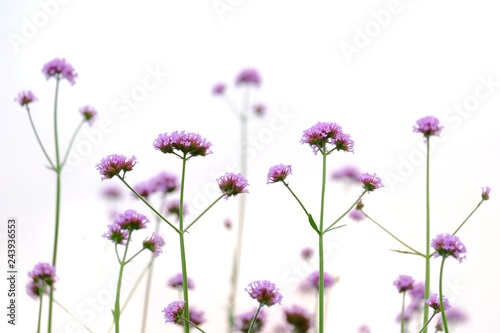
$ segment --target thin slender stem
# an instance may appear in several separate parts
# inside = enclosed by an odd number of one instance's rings
[[[77,135],[85,122],[85,120],[82,120],[77,127],[74,132],[71,138],[70,142],[68,146],[62,162],[61,165],[61,169],[63,168],[66,163],[68,157],[72,147],[74,143],[74,141]]]
[[[436,314],[438,312],[434,312],[431,317],[431,318],[427,320],[424,324],[424,325],[420,331],[417,333],[425,333],[423,332],[427,330],[427,327],[429,323],[430,323]]]
[[[27,103],[26,107],[30,123],[36,137],[38,143],[42,150],[42,151],[50,165],[51,169],[55,171],[56,169],[55,165],[54,164],[48,155],[39,136],[35,126],[30,112],[29,106]]]
[[[439,288],[440,308],[441,312],[442,320],[443,327],[445,331],[445,333],[449,333],[449,332],[445,310],[443,298],[443,279],[444,265],[446,257],[445,255],[442,260],[441,267],[440,267]]]
[[[210,209],[220,200],[226,195],[224,194],[221,195],[201,213],[184,229],[184,232],[188,232],[186,231],[196,222]]]
[[[430,141],[427,137],[426,144],[426,207],[426,241],[425,248],[426,246],[425,261],[425,284],[424,299],[428,299],[430,292],[430,244],[431,240],[430,239]],[[427,323],[428,318],[429,314],[429,308],[424,306],[423,324]],[[424,328],[423,333],[427,333],[427,324]]]
[[[119,273],[117,284],[117,289],[115,299],[115,305],[113,315],[114,315],[115,327],[115,333],[119,333],[120,329],[120,315],[121,317],[120,301],[121,287],[124,268],[126,264],[125,260],[127,253],[129,244],[131,237],[132,232],[131,230],[127,239],[123,256],[121,260],[119,259],[120,268]],[[117,244],[115,244],[115,249],[117,248]]]
[[[301,207],[304,211],[307,216],[309,216],[309,214],[307,210],[295,193],[294,193],[290,187],[287,183],[283,182],[283,183],[285,186],[290,192],[297,201]]]
[[[458,232],[462,227],[476,211],[481,205],[484,201],[485,200],[481,200],[478,204],[473,210],[467,217],[459,226],[453,233],[452,236],[456,235]]]
[[[322,172],[321,195],[320,215],[319,230],[319,326],[319,333],[324,333],[324,248],[323,239],[324,231],[323,233],[324,213],[325,190],[326,188],[326,155],[322,150]]]
[[[56,266],[58,243],[59,229],[60,218],[61,196],[61,168],[59,151],[58,128],[57,116],[58,112],[58,95],[60,79],[60,76],[57,76],[55,93],[54,104],[54,129],[55,151],[55,162],[56,182],[56,198],[55,219],[54,238],[53,251],[52,264],[55,268]],[[51,287],[50,291],[49,300],[48,327],[48,333],[51,333],[52,327],[53,294],[54,288]]]
[[[332,227],[337,223],[354,208],[354,207],[362,198],[367,192],[367,190],[364,190],[362,193],[350,207],[338,218],[326,228],[324,232],[326,233],[327,232],[333,230],[333,228]]]
[[[42,308],[43,304],[43,289],[39,287],[38,289],[39,291],[39,299],[40,303],[39,305],[38,320],[37,329],[37,333],[40,333],[41,325]]]
[[[403,296],[401,312],[401,326],[400,332],[403,333],[405,332],[405,299],[406,291],[403,291]]]
[[[408,245],[381,225],[372,218],[362,210],[362,212],[366,218],[373,222],[374,223],[392,237],[396,240],[401,244],[416,254],[421,256],[425,258],[426,256],[420,252],[416,250],[412,247]]]
[[[257,319],[259,313],[263,305],[263,303],[260,303],[258,308],[251,322],[247,333],[251,333],[253,332],[253,328]]]
[[[188,320],[187,320],[184,318],[182,319],[186,322],[191,326],[192,326],[198,330],[203,333],[207,333],[206,332],[194,323],[192,321]]]
[[[80,319],[75,316],[67,309],[60,303],[54,298],[54,303],[57,305],[68,314],[75,320],[83,327],[88,331],[91,333],[93,333]]]
[[[184,332],[189,333],[189,324],[187,323],[190,319],[189,306],[189,300],[188,284],[187,267],[185,247],[184,236],[184,228],[183,224],[184,222],[183,209],[184,193],[186,161],[185,155],[182,161],[182,166],[181,185],[180,190],[179,213],[179,238],[181,261],[182,275],[183,285],[184,311],[186,320],[184,323]]]

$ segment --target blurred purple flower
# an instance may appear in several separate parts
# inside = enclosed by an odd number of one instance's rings
[[[167,281],[167,286],[178,289],[182,289],[183,285],[183,277],[182,273],[178,273],[173,276]],[[188,289],[194,289],[195,287],[194,282],[188,276],[187,281]]]
[[[28,273],[29,281],[26,287],[26,290],[29,296],[35,299],[40,297],[40,293],[48,293],[49,289],[53,286],[57,279],[56,274],[56,270],[54,266],[49,263],[37,263],[31,272]]]
[[[118,215],[114,222],[115,224],[119,225],[122,229],[131,231],[136,230],[145,229],[147,224],[149,221],[147,217],[143,215],[138,213],[134,210],[129,209],[122,213]]]
[[[89,125],[92,125],[94,122],[97,116],[97,112],[95,108],[89,105],[87,105],[80,108],[79,111],[82,115],[84,117],[84,121],[85,121],[89,123]]]
[[[218,83],[214,85],[212,89],[212,94],[216,96],[222,95],[224,94],[226,89],[226,85],[223,83]]]
[[[343,179],[354,182],[359,182],[359,178],[360,172],[355,166],[347,165],[334,171],[331,176],[333,180],[334,179],[339,180]]]
[[[51,77],[56,77],[58,80],[61,76],[73,85],[75,84],[75,78],[79,75],[75,71],[72,65],[67,62],[64,58],[60,59],[56,58],[46,63],[43,67],[42,72],[48,80]]]
[[[363,184],[363,188],[369,192],[373,191],[376,189],[378,189],[383,186],[381,179],[375,174],[362,173],[359,177],[360,182]]]
[[[250,327],[250,325],[257,310],[255,310],[243,313],[236,316],[235,321],[235,329],[239,332],[247,333]],[[261,310],[258,314],[255,322],[253,328],[253,332],[260,332],[265,324],[267,317],[265,311]]]
[[[108,225],[108,231],[101,236],[113,242],[114,244],[123,245],[125,244],[129,237],[129,231],[127,230],[122,229],[121,226],[116,223],[115,223]]]
[[[412,289],[415,281],[411,276],[405,275],[400,275],[393,283],[394,286],[396,286],[400,294],[401,293]]]
[[[153,232],[152,237],[148,238],[143,241],[143,248],[146,249],[150,250],[156,257],[160,255],[162,252],[162,248],[165,244],[164,239],[155,232]]]
[[[435,293],[433,293],[429,298],[425,300],[425,304],[426,304],[437,312],[441,312],[440,302],[439,295]],[[447,298],[443,296],[443,300],[444,310],[446,311],[451,307]]]
[[[286,320],[289,324],[293,325],[293,333],[307,333],[309,329],[313,327],[313,320],[312,315],[308,313],[306,309],[300,306],[294,304],[292,307],[287,308],[286,307],[284,311]]]
[[[254,69],[248,68],[250,69],[245,69],[241,71],[238,75],[236,79],[236,85],[246,85],[244,84],[253,85],[259,87],[261,83],[261,79],[259,73]]]
[[[34,95],[32,91],[21,91],[20,93],[19,91],[17,98],[15,99],[14,100],[22,106],[27,105],[37,100],[36,96]]]
[[[171,322],[176,323],[180,321],[182,321],[184,309],[184,302],[182,301],[175,301],[171,303],[167,306],[167,307],[163,309],[165,321],[166,323]]]
[[[413,128],[414,132],[418,132],[423,134],[425,138],[429,138],[431,136],[439,136],[443,128],[444,127],[439,124],[439,120],[436,117],[432,116],[427,116],[417,120],[416,124]]]

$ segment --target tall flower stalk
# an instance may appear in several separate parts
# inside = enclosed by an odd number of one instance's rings
[[[53,161],[47,152],[37,131],[30,112],[29,104],[37,99],[31,91],[20,92],[16,100],[21,106],[25,106],[28,113],[29,120],[37,141],[43,153],[49,164],[51,170],[56,173],[56,180],[55,185],[56,189],[54,234],[52,260],[52,264],[55,268],[57,261],[61,210],[62,182],[62,172],[68,156],[77,134],[85,122],[91,124],[94,120],[97,113],[93,107],[87,106],[80,109],[83,119],[74,132],[70,141],[66,153],[61,161],[58,119],[59,86],[62,79],[66,79],[70,84],[75,85],[75,80],[78,75],[71,64],[64,59],[55,58],[43,66],[42,72],[48,80],[53,76],[56,81],[54,100],[53,125],[55,155]],[[50,333],[52,329],[53,298],[53,288],[51,287],[49,293],[48,326],[47,332]]]

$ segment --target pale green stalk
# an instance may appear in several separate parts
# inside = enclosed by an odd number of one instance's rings
[[[189,333],[189,324],[187,323],[190,319],[189,314],[189,300],[187,268],[186,255],[185,251],[184,236],[184,229],[183,222],[184,224],[183,209],[184,194],[185,176],[186,162],[187,160],[185,154],[182,160],[182,162],[181,188],[180,189],[179,216],[179,240],[180,246],[181,264],[183,284],[184,311],[185,315],[184,330],[185,333]]]
[[[120,267],[117,285],[117,289],[115,299],[115,304],[113,314],[115,325],[115,333],[119,333],[120,329],[120,317],[121,313],[120,304],[120,300],[121,286],[124,268],[127,263],[125,260],[128,249],[129,244],[131,237],[132,231],[130,231],[125,247],[123,258],[120,258],[117,251],[117,244],[115,244],[115,251]]]
[[[326,179],[326,153],[322,152],[322,174],[321,197],[319,231],[318,235],[319,239],[319,326],[319,333],[324,333],[324,251],[323,236],[324,204],[325,197]]]
[[[403,296],[401,312],[401,326],[400,332],[403,333],[405,332],[405,318],[404,314],[405,310],[405,299],[406,291],[403,291]]]
[[[426,208],[426,238],[425,269],[425,284],[424,299],[428,299],[430,292],[430,247],[431,243],[430,234],[430,142],[429,137],[427,137],[426,144]],[[428,322],[429,311],[429,307],[424,307],[423,323],[425,324],[423,331],[423,333],[427,333],[427,327],[426,323]]]
[[[440,267],[439,288],[440,308],[441,311],[442,321],[443,326],[445,333],[449,333],[449,332],[445,310],[443,298],[443,277],[444,265],[446,257],[445,255],[442,260],[441,267]]]
[[[258,308],[251,322],[247,333],[251,333],[253,332],[253,328],[257,319],[259,313],[264,303],[260,303]]]

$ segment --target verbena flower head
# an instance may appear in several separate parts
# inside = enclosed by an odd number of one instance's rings
[[[253,85],[257,87],[259,87],[261,83],[261,78],[259,73],[254,69],[248,68],[250,69],[245,69],[241,71],[238,75],[236,79],[236,85]]]
[[[259,280],[253,282],[248,285],[246,289],[245,289],[252,298],[257,300],[261,304],[268,305],[266,306],[271,306],[275,304],[281,304],[282,296],[275,284],[267,280]]]
[[[130,209],[125,211],[124,213],[119,214],[116,218],[114,222],[121,227],[121,229],[132,231],[132,230],[136,230],[145,229],[149,221],[147,217],[139,213],[134,210]]]
[[[102,190],[102,194],[105,198],[112,199],[118,199],[122,197],[122,192],[120,188],[113,185],[111,185],[106,187]]]
[[[123,173],[120,177],[125,177],[126,172],[131,171],[137,162],[135,156],[129,158],[122,155],[114,154],[106,157],[101,160],[101,162],[96,165],[97,170],[100,172],[102,180],[106,179],[110,179],[118,175],[118,177],[122,171]]]
[[[260,116],[260,117],[264,115],[267,109],[266,105],[262,103],[255,103],[252,107],[253,112],[258,116]]]
[[[116,223],[115,223],[108,225],[108,231],[102,235],[102,237],[107,239],[118,245],[124,245],[128,239],[130,234],[128,230],[125,230],[121,228],[121,226]]]
[[[358,209],[354,208],[356,209],[352,209],[348,214],[349,217],[353,220],[357,222],[364,220],[365,217],[362,211]]]
[[[355,166],[348,165],[334,171],[331,175],[332,179],[336,180],[340,180],[344,179],[348,181],[357,182],[359,182],[359,178],[360,172]]]
[[[434,257],[442,256],[443,257],[453,256],[461,263],[465,258],[466,248],[457,236],[453,236],[449,234],[441,234],[432,239],[431,245],[436,251]]]
[[[85,121],[89,123],[89,125],[93,124],[97,116],[97,112],[95,108],[89,105],[87,105],[80,108],[79,111],[82,115],[83,116]]]
[[[164,172],[160,172],[157,176],[153,178],[151,182],[152,182],[155,189],[155,191],[157,191],[164,194],[171,193],[178,189],[179,187],[179,180],[177,176],[171,173],[163,171]]]
[[[32,271],[29,272],[28,275],[30,279],[26,287],[26,290],[29,296],[36,299],[36,298],[40,297],[40,293],[48,293],[49,287],[53,287],[53,286],[57,279],[56,274],[56,270],[54,266],[49,263],[39,263],[35,265]]]
[[[432,116],[427,116],[417,120],[416,124],[413,128],[414,132],[418,132],[423,134],[426,139],[427,139],[431,136],[439,136],[443,128],[444,127],[440,125],[439,121],[436,117]]]
[[[489,200],[489,196],[491,189],[490,187],[485,187],[483,188],[482,189],[482,195],[481,193],[482,200]]]
[[[314,271],[308,276],[306,278],[302,284],[300,288],[304,291],[310,291],[312,290],[319,291],[319,271]],[[326,272],[324,272],[323,277],[324,283],[324,287],[325,289],[333,287],[336,281],[335,277]]]
[[[156,190],[155,184],[154,184],[150,181],[145,181],[143,182],[138,184],[133,187],[136,193],[145,198],[147,198],[155,192]],[[132,196],[135,197],[137,196],[133,193],[131,193]]]
[[[442,308],[441,310],[439,295],[435,293],[433,293],[429,298],[424,301],[424,302],[436,312],[441,312]],[[447,298],[443,296],[443,299],[444,311],[446,311],[451,307]]]
[[[293,326],[293,332],[300,333],[307,333],[309,329],[313,327],[313,319],[310,313],[304,308],[295,304],[288,308],[285,308],[284,312],[285,316],[287,322]]]
[[[146,249],[150,250],[156,257],[160,255],[162,252],[162,248],[165,244],[164,239],[155,232],[153,232],[152,237],[148,238],[143,241],[143,248]]]
[[[60,59],[59,58],[55,58],[44,65],[42,71],[46,78],[55,77],[58,79],[62,77],[69,81],[73,86],[75,83],[75,78],[79,75],[75,71],[72,65],[67,62],[64,58]]]
[[[362,183],[362,187],[369,192],[373,191],[376,189],[378,189],[383,186],[381,179],[375,174],[364,173],[359,176],[360,183],[361,182]]]
[[[197,309],[191,306],[189,308],[189,319],[192,323],[196,325],[200,325],[204,323],[206,320],[204,311],[200,310]],[[183,322],[182,321],[178,321],[177,324],[183,326]]]
[[[334,150],[343,150],[349,152],[353,152],[354,143],[350,138],[350,136],[342,132],[342,128],[338,124],[330,122],[318,122],[317,124],[306,130],[304,130],[301,140],[301,144],[309,144],[312,148],[315,155],[319,151],[326,153],[330,153]],[[331,149],[326,148],[327,144],[332,145]]]
[[[398,291],[401,293],[412,289],[415,281],[411,276],[405,275],[400,275],[393,283],[393,285],[397,287]]]
[[[176,215],[178,218],[180,215],[180,201],[177,199],[170,201],[166,204],[166,212],[170,214]],[[183,216],[186,216],[188,213],[187,205],[184,203],[183,204]]]
[[[425,283],[421,281],[413,284],[413,286],[409,291],[410,296],[414,299],[419,300],[420,300],[424,299],[425,291]]]
[[[371,330],[369,326],[365,324],[364,324],[359,327],[358,328],[357,333],[371,333]]]
[[[257,310],[255,310],[243,313],[236,316],[235,321],[235,329],[239,332],[247,333],[250,327],[250,325]],[[262,331],[264,325],[265,325],[267,317],[266,313],[262,308],[257,317],[253,327],[253,332],[258,332]]]
[[[210,142],[200,136],[199,134],[182,131],[181,132],[175,131],[170,134],[166,133],[160,134],[154,142],[154,148],[164,153],[172,153],[182,157],[189,158],[195,156],[205,156],[208,154],[212,153],[210,149],[212,145]],[[177,153],[177,152],[181,152],[182,156]]]
[[[27,105],[37,100],[36,96],[34,95],[32,91],[21,91],[20,93],[19,91],[17,98],[15,99],[14,100],[22,106]]]
[[[183,277],[182,273],[178,273],[173,276],[167,281],[167,286],[177,289],[182,289],[183,285]],[[187,281],[188,289],[194,289],[195,287],[194,282],[188,276]]]
[[[314,253],[314,250],[310,247],[306,247],[301,250],[300,254],[302,258],[302,259],[307,260],[311,259]]]
[[[267,184],[274,183],[281,181],[284,182],[284,181],[288,175],[292,174],[291,165],[286,165],[280,164],[272,167],[269,170],[267,178]]]
[[[226,85],[223,83],[217,83],[212,89],[212,94],[216,96],[222,95],[224,94],[226,89]]]
[[[247,180],[240,174],[232,173],[227,173],[217,179],[218,185],[223,194],[225,194],[225,198],[227,199],[231,196],[235,196],[241,193],[248,193],[247,185],[249,185]]]
[[[164,313],[165,322],[168,323],[170,322],[177,323],[180,321],[182,322],[183,315],[184,309],[184,302],[182,301],[175,301],[171,303],[168,306],[162,310]]]

